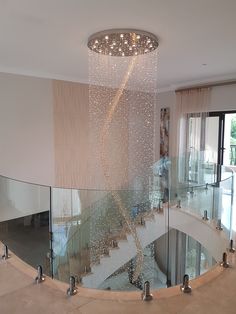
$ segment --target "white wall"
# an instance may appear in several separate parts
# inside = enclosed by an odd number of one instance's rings
[[[51,83],[50,80],[0,73],[0,148],[1,152],[0,157],[0,174],[13,178],[42,184],[51,185],[54,181],[53,121],[53,103]]]

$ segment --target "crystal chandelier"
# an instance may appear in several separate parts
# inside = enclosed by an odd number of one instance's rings
[[[145,54],[154,51],[158,46],[158,42],[156,36],[148,32],[139,30],[127,29],[110,29],[112,30],[107,30],[96,33],[90,36],[88,42],[88,46],[92,51],[106,55],[115,56],[127,57],[128,56],[135,56]]]
[[[155,35],[145,31],[130,29],[112,29],[99,32],[92,35],[88,38],[89,58],[89,109],[90,123],[89,130],[90,134],[91,160],[89,167],[94,188],[104,190],[111,194],[115,203],[112,207],[116,210],[114,216],[118,218],[120,214],[133,238],[136,248],[136,264],[133,276],[134,281],[138,280],[143,266],[143,249],[137,232],[135,223],[130,214],[130,209],[135,204],[141,203],[150,198],[147,188],[150,178],[150,173],[154,158],[155,149],[154,114],[156,100],[157,66],[157,53],[158,41]],[[93,237],[92,233],[91,237],[96,242],[97,234]],[[121,190],[127,190],[125,195]]]

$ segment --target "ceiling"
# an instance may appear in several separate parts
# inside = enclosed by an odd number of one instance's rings
[[[0,72],[4,72],[83,82],[88,82],[88,62],[87,39],[92,33],[109,28],[131,28],[142,29],[153,33],[159,38],[158,69],[158,83],[160,90],[166,90],[193,84],[230,79],[236,79],[236,0],[96,0],[0,0]]]

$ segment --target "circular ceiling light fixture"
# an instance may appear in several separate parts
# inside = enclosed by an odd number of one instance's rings
[[[95,33],[89,37],[88,42],[88,48],[97,53],[105,55],[114,56],[126,57],[130,56],[134,56],[146,54],[153,51],[157,49],[158,45],[158,41],[157,37],[153,34],[145,31],[132,29],[111,29]]]

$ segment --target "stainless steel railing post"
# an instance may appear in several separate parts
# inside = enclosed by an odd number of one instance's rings
[[[69,287],[67,291],[67,295],[72,296],[76,294],[77,294],[77,289],[75,283],[76,281],[74,276],[70,276],[69,283]]]
[[[43,282],[44,280],[45,282],[45,275],[44,277],[42,267],[43,266],[39,265],[37,267],[37,277],[35,279],[36,283],[38,283],[38,284]]]
[[[230,245],[229,252],[234,253],[235,253],[235,248],[233,246],[233,241],[231,238],[230,243]]]
[[[180,290],[184,293],[191,293],[192,289],[190,285],[189,284],[189,275],[187,274],[185,274],[183,278],[183,283],[180,287]]]
[[[9,258],[8,247],[8,246],[4,244],[3,247],[3,252],[2,259],[6,259],[5,260]]]
[[[204,210],[204,214],[202,218],[202,219],[206,221],[209,220],[207,213],[207,210]]]
[[[177,204],[176,208],[181,208],[181,202],[180,198],[177,202]]]
[[[225,251],[223,254],[223,258],[221,263],[220,264],[222,267],[227,268],[229,267],[229,264],[227,260],[227,254]]]
[[[217,223],[216,229],[222,231],[223,229],[221,223],[221,219],[219,219],[218,218]]]
[[[150,292],[150,282],[148,281],[147,280],[144,284],[144,288],[141,296],[143,301],[149,301],[153,299],[153,295]]]
[[[159,199],[157,211],[158,213],[162,213],[163,211],[163,200],[161,199]]]

